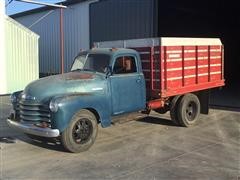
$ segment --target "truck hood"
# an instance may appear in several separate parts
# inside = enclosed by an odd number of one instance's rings
[[[64,74],[51,76],[39,79],[39,80],[34,81],[27,86],[24,90],[22,96],[23,100],[33,100],[35,101],[44,103],[48,101],[54,96],[58,96],[75,93],[81,95],[81,94],[102,93],[106,90],[106,82],[105,77],[103,74],[91,72],[81,71],[76,71],[74,72],[66,73]]]

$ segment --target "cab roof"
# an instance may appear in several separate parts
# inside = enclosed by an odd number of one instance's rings
[[[120,48],[93,48],[87,51],[84,52],[87,53],[94,53],[99,54],[97,53],[102,54],[107,54],[111,56],[114,56],[120,54],[135,54],[138,52],[132,49]]]

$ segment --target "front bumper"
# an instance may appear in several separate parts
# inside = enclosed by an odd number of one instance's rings
[[[22,132],[29,134],[30,134],[43,137],[47,137],[52,138],[57,137],[61,134],[60,133],[58,129],[44,128],[38,127],[31,123],[26,123],[15,121],[9,118],[7,120],[8,125],[11,127],[21,131]]]

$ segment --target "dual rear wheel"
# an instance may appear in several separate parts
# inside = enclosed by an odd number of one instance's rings
[[[175,96],[172,100],[170,106],[170,114],[171,118],[175,124],[186,127],[190,126],[194,124],[195,124],[199,117],[200,111],[200,103],[198,97],[195,95],[190,93],[182,96]]]

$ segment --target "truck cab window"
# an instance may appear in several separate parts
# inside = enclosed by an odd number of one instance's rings
[[[72,66],[71,71],[80,70],[97,71],[95,72],[105,73],[105,68],[109,66],[110,59],[109,55],[103,54],[84,54],[76,57]]]
[[[122,74],[133,73],[137,72],[136,64],[135,59],[134,57],[130,56],[125,56],[121,57],[118,57],[115,62],[113,70],[114,74]]]

